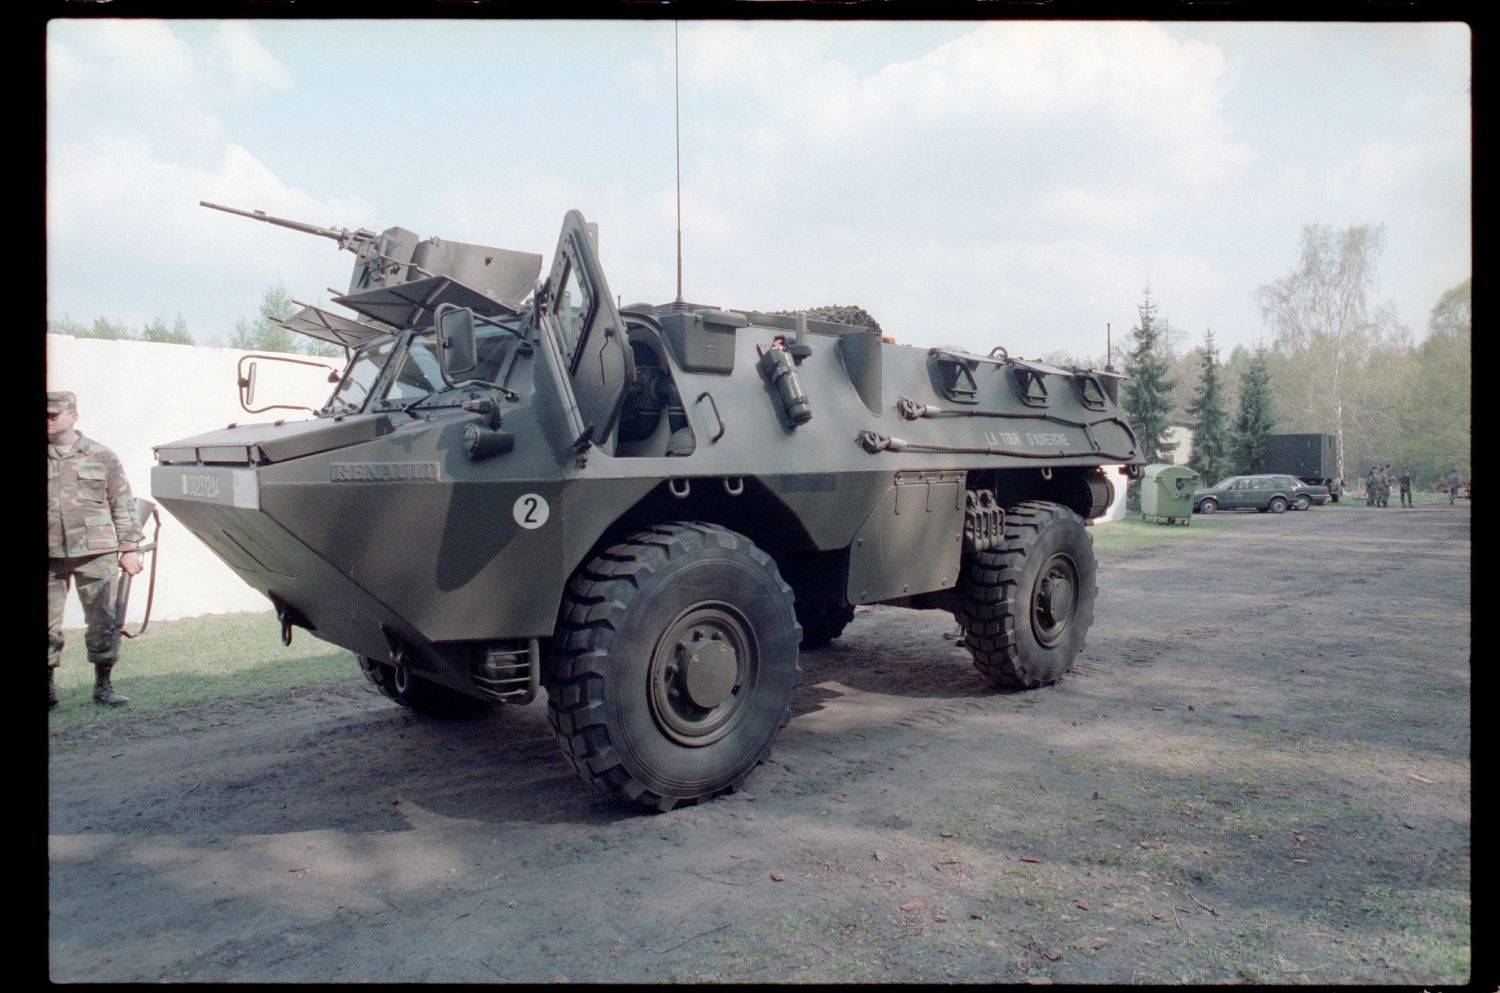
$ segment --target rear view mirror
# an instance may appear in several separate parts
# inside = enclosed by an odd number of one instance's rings
[[[468,308],[457,307],[450,304],[442,304],[437,308],[436,319],[437,354],[443,377],[449,385],[472,378],[477,366],[477,345],[473,311]]]
[[[252,360],[248,364],[247,368],[238,379],[241,392],[241,405],[244,410],[251,411],[254,401],[257,366],[256,362]]]
[[[237,365],[237,377],[240,405],[248,413],[256,414],[275,409],[302,410],[311,413],[316,409],[305,402],[291,402],[309,394],[308,387],[314,382],[322,382],[325,377],[332,377],[327,381],[336,382],[340,377],[339,370],[325,362],[298,358],[283,354],[251,354],[240,355]],[[269,377],[268,382],[261,384],[273,400],[265,406],[256,407],[257,381],[265,376]],[[319,370],[317,380],[313,380],[303,368]]]

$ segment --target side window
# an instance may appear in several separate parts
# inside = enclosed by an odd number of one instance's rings
[[[394,338],[374,347],[369,347],[358,350],[325,409],[355,410],[361,408],[394,346]]]
[[[513,348],[518,339],[511,333],[502,329],[487,326],[480,331],[477,338],[477,368],[474,377],[487,382],[500,382]]]
[[[437,361],[432,352],[432,337],[429,335],[413,339],[401,361],[401,365],[385,396],[389,400],[404,401],[423,397],[437,390],[442,384],[441,374],[438,370]]]
[[[561,342],[570,371],[577,366],[577,345],[592,316],[594,300],[589,288],[576,267],[570,264],[561,283],[561,291],[553,306],[561,333]]]
[[[1081,400],[1084,406],[1093,410],[1104,410],[1107,405],[1107,398],[1098,380],[1090,375],[1080,375],[1076,381],[1079,387]]]

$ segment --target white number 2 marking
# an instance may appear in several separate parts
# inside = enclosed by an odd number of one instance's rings
[[[547,501],[539,494],[527,493],[518,498],[513,507],[513,516],[517,524],[526,529],[537,529],[545,524],[549,516],[550,510]]]

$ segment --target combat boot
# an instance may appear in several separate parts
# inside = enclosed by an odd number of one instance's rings
[[[49,683],[49,710],[55,707],[59,703],[59,699],[55,683],[55,669],[48,667]]]
[[[95,664],[96,678],[93,694],[93,700],[99,704],[113,707],[123,705],[129,702],[129,698],[117,693],[111,686],[110,673],[113,668],[112,664]]]

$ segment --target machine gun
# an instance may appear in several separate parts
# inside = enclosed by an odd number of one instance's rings
[[[423,276],[434,275],[413,261],[421,238],[415,233],[396,226],[378,234],[367,229],[332,228],[270,215],[260,210],[245,210],[200,200],[202,206],[336,241],[340,248],[354,253],[357,258],[348,293],[352,293],[407,281],[413,277],[404,270],[410,269]]]
[[[202,206],[336,241],[341,248],[357,255],[346,298],[338,301],[376,320],[401,325],[410,315],[391,318],[391,307],[404,313],[420,300],[417,310],[429,309],[436,304],[423,293],[358,295],[424,279],[437,281],[441,276],[477,292],[481,298],[511,303],[528,294],[540,273],[541,255],[431,238],[424,239],[405,228],[391,227],[378,234],[367,229],[331,228],[274,216],[259,210],[244,210],[200,200]]]
[[[363,228],[352,231],[346,228],[327,228],[303,222],[272,216],[258,209],[249,211],[217,204],[201,200],[199,205],[298,231],[332,239],[339,243],[340,248],[358,253],[363,245],[376,239],[376,233]]]

